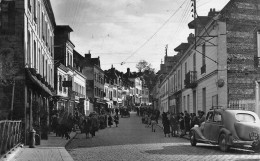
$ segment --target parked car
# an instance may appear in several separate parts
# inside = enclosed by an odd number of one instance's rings
[[[213,109],[215,110],[210,110],[207,114],[205,122],[202,123],[200,127],[198,126],[193,127],[190,132],[190,142],[192,146],[196,146],[197,143],[203,143],[214,144],[219,145],[221,151],[227,152],[230,147],[234,147],[245,148],[253,150],[256,152],[260,152],[260,142],[259,138],[260,132],[260,121],[258,115],[254,112],[242,110],[220,109]]]

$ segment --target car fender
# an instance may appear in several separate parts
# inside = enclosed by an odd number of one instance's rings
[[[193,131],[194,131],[196,136],[196,139],[199,139],[206,140],[206,139],[203,134],[200,127],[194,127],[190,130]]]
[[[223,127],[220,131],[219,136],[220,138],[220,135],[224,133],[225,134],[227,135],[228,139],[228,145],[232,145],[232,134],[228,129],[224,128]]]

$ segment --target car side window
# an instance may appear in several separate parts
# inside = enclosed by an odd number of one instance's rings
[[[208,112],[206,119],[207,122],[212,122],[213,120],[213,112]]]
[[[222,117],[221,114],[217,113],[215,113],[213,121],[216,122],[221,122],[222,121]]]

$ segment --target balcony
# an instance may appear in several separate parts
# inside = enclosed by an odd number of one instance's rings
[[[206,72],[206,64],[202,66],[201,69],[201,74],[207,73]]]
[[[185,88],[193,88],[197,87],[197,71],[192,71],[188,72],[185,76],[185,78],[184,85],[185,83]]]

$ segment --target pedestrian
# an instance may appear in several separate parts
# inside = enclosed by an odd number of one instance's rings
[[[171,132],[172,137],[176,137],[178,133],[178,122],[179,124],[177,116],[175,114],[171,114],[170,118],[170,122]]]
[[[119,109],[117,108],[115,110],[117,116],[119,112]]]
[[[166,138],[166,134],[167,135],[170,137],[170,123],[166,113],[165,113],[163,121],[164,133]]]
[[[119,121],[119,116],[116,114],[114,117],[114,121],[116,125],[116,127],[118,127]]]
[[[151,116],[151,122],[152,132],[155,132],[155,127],[157,123],[156,120],[156,116],[157,115],[153,114]]]
[[[86,140],[89,136],[91,125],[91,121],[89,117],[86,117],[83,121],[82,123],[83,129],[82,133],[83,131],[86,135]]]
[[[192,113],[191,122],[191,128],[195,126],[195,125],[199,125],[199,120],[197,115],[196,117],[196,113]]]
[[[113,124],[113,119],[111,115],[112,114],[109,114],[108,119],[108,125],[111,129],[111,127]]]
[[[200,126],[205,120],[205,118],[204,113],[205,115],[204,111],[200,111],[199,114],[200,114],[199,125]]]
[[[91,124],[90,133],[93,138],[95,136],[95,132],[98,131],[99,125],[97,116],[93,115],[92,117],[91,115]]]
[[[184,135],[185,130],[184,119],[184,114],[181,112],[179,116],[179,120],[180,130],[180,137],[183,137]]]
[[[184,135],[186,135],[186,133],[190,131],[190,116],[188,112],[186,110],[184,113],[184,124],[185,128]]]

